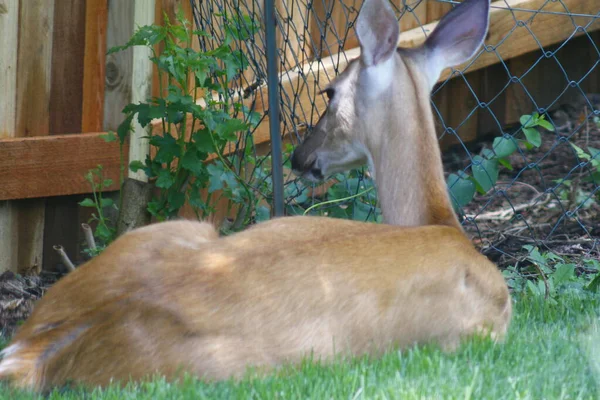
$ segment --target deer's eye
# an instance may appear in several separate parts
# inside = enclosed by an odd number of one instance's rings
[[[329,101],[331,101],[333,99],[335,92],[335,90],[331,88],[328,88],[324,90],[320,93],[325,93]]]

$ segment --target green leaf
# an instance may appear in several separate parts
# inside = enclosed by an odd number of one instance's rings
[[[528,128],[529,128],[535,125],[535,120],[532,115],[529,115],[525,114],[520,117],[520,123],[523,127]]]
[[[100,206],[103,208],[112,206],[114,204],[113,200],[109,198],[104,198],[104,197],[100,199]]]
[[[211,137],[211,133],[207,130],[202,130],[194,133],[193,138],[194,144],[197,150],[205,154],[210,154],[215,152],[213,141]]]
[[[598,290],[600,287],[600,273],[599,273],[595,275],[595,276],[589,284],[585,287],[587,290],[594,291],[598,291]]]
[[[129,165],[129,167],[132,172],[136,172],[141,169],[144,169],[146,166],[142,161],[138,160],[133,160]]]
[[[524,143],[526,149],[529,150],[531,150],[535,147],[532,144],[526,141],[522,142]]]
[[[174,178],[170,170],[166,169],[162,169],[159,173],[156,182],[156,186],[160,188],[167,189],[171,187],[174,183]]]
[[[207,169],[210,177],[209,182],[209,187],[208,189],[209,193],[212,193],[223,188],[222,176],[224,172],[222,166],[218,163],[208,164]]]
[[[184,205],[185,201],[185,193],[181,192],[177,190],[173,190],[169,192],[168,197],[168,201],[169,205],[168,209],[171,213],[177,211]]]
[[[539,131],[535,128],[530,128],[522,127],[523,131],[527,139],[528,143],[536,147],[539,147],[542,143],[541,135]]]
[[[545,120],[543,116],[541,118],[537,120],[537,125],[538,125],[547,130],[552,132],[556,129],[554,127],[549,121]]]
[[[455,208],[460,208],[468,204],[472,200],[475,193],[475,184],[467,178],[469,176],[463,173],[463,177],[456,174],[451,174],[448,176],[447,185],[451,194],[452,201]]]
[[[162,118],[165,114],[165,109],[164,105],[152,105],[143,103],[138,105],[137,110],[137,118],[139,123],[142,127],[146,127],[153,119]]]
[[[237,141],[237,135],[235,135],[236,132],[243,131],[248,128],[247,124],[240,120],[235,118],[233,118],[228,120],[223,123],[217,125],[215,132],[220,138],[230,141]]]
[[[552,275],[555,285],[559,285],[567,282],[572,279],[575,275],[575,264],[558,264],[555,271]]]
[[[502,136],[500,137],[496,137],[493,142],[493,149],[496,154],[498,158],[505,158],[513,154],[517,149],[517,145],[512,137],[506,137]]]
[[[99,223],[96,228],[95,232],[95,236],[99,238],[104,242],[106,242],[110,241],[112,237],[112,233],[110,229],[103,223]]]
[[[590,146],[588,146],[588,150],[592,158],[600,158],[599,152],[600,154],[600,149],[595,148]]]
[[[197,175],[204,172],[205,167],[202,161],[198,156],[198,152],[197,152],[196,148],[190,148],[184,155],[182,159],[181,164],[182,168],[186,169]]]
[[[512,172],[513,168],[509,160],[504,158],[499,158],[498,161],[500,164]]]
[[[118,126],[117,130],[117,134],[122,145],[125,142],[126,138],[129,133],[131,129],[131,123],[134,116],[134,113],[129,113],[122,123]]]
[[[264,205],[261,205],[256,208],[256,214],[255,218],[257,222],[260,222],[265,221],[270,219],[270,208]]]
[[[570,143],[570,144],[575,151],[576,151],[577,155],[580,159],[586,160],[590,160],[591,158],[589,154],[588,154],[582,149],[576,145],[572,143]]]
[[[155,135],[150,138],[150,144],[158,147],[158,150],[154,160],[160,163],[168,163],[172,162],[175,157],[179,157],[181,149],[175,138],[168,133],[164,133],[164,136],[159,135]]]
[[[84,200],[78,203],[80,206],[87,207],[94,207],[96,206],[95,201],[90,198],[85,198]]]
[[[496,154],[491,150],[487,148],[483,148],[481,152],[481,157],[488,160],[494,159],[496,158]]]
[[[113,184],[113,180],[109,178],[105,179],[104,179],[102,183],[102,186],[105,188],[109,187]]]
[[[475,156],[473,160],[474,164],[472,166],[473,177],[476,179],[477,183],[481,186],[482,190],[486,193],[494,186],[497,180],[498,176],[498,163],[497,159],[489,160],[483,158],[479,156]]]
[[[113,131],[109,131],[105,134],[99,136],[106,142],[113,142],[117,140],[117,137]]]

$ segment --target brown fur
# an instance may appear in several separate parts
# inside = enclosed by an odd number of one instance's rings
[[[352,100],[318,123],[331,133],[315,141],[332,148],[327,159],[345,167],[364,156],[347,134],[350,124],[361,134],[362,145],[368,148],[377,178],[382,210],[388,223],[411,225],[441,224],[450,226],[401,227],[313,217],[292,217],[271,220],[229,237],[219,238],[211,224],[185,221],[161,223],[127,233],[108,247],[104,252],[57,283],[43,297],[4,353],[0,368],[0,378],[10,379],[18,386],[40,390],[70,382],[104,386],[113,380],[124,383],[158,373],[171,379],[186,371],[208,380],[241,376],[249,365],[265,370],[312,355],[327,360],[335,354],[378,354],[394,346],[402,349],[417,343],[436,342],[446,349],[456,348],[462,337],[476,333],[488,333],[501,340],[510,322],[511,301],[505,281],[495,265],[477,252],[461,230],[449,203],[428,101],[429,89],[419,70],[421,52],[394,52],[394,72],[402,76],[387,93],[385,102],[374,108],[371,100],[354,94],[359,89],[356,76],[365,71],[361,60],[353,62],[334,84],[342,98]],[[387,3],[376,0],[365,0],[369,15],[376,19]],[[385,48],[365,47],[376,59],[385,58]],[[376,36],[364,34],[369,25],[360,21],[364,36],[372,45]],[[461,4],[481,5],[484,0],[467,0]],[[389,35],[396,31],[383,28],[374,33]],[[355,118],[354,112],[369,114],[369,118]],[[398,133],[389,127],[405,129]]]
[[[274,219],[235,235],[209,241],[199,240],[197,249],[187,245],[193,231],[209,231],[209,224],[181,221],[164,223],[126,234],[95,258],[57,283],[39,303],[31,317],[12,340],[17,349],[5,357],[0,367],[1,375],[19,386],[42,389],[72,381],[92,385],[143,378],[157,372],[171,378],[185,370],[208,380],[242,375],[248,366],[272,368],[286,362],[295,362],[310,354],[327,360],[337,352],[344,354],[379,353],[393,346],[404,348],[415,343],[436,342],[448,350],[456,347],[461,337],[488,329],[497,337],[504,336],[510,317],[510,299],[504,280],[495,266],[473,249],[466,237],[454,228],[436,226],[407,228],[312,217]]]

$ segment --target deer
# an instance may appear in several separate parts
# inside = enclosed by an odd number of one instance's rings
[[[64,277],[48,290],[2,354],[0,377],[16,386],[41,391],[70,382],[90,386],[128,383],[160,375],[175,381],[185,372],[207,381],[244,377],[249,368],[267,372],[288,364],[294,364],[309,356],[326,361],[341,356],[379,355],[387,351],[434,342],[446,351],[454,351],[465,338],[479,334],[501,343],[511,322],[512,302],[506,283],[498,268],[476,250],[461,228],[446,193],[428,96],[442,69],[467,61],[483,43],[489,24],[489,0],[466,0],[447,14],[420,48],[396,50],[399,34],[398,22],[387,0],[365,0],[355,26],[362,54],[328,87],[330,103],[315,129],[293,155],[297,172],[316,179],[366,161],[373,167],[386,223],[378,224],[313,216],[282,217],[261,223],[230,236],[220,237],[214,227],[206,222],[179,220],[156,223],[131,231],[118,238],[100,254]]]

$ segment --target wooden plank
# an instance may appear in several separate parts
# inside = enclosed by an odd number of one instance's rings
[[[575,32],[574,36],[585,35],[583,31],[576,32],[575,24],[586,26],[592,22],[587,28],[587,33],[600,29],[600,19],[583,16],[575,16],[563,15],[568,11],[573,14],[588,15],[596,15],[598,11],[598,4],[596,0],[562,0],[558,2],[549,2],[545,0],[502,0],[492,3],[490,14],[490,29],[485,43],[489,46],[495,47],[498,55],[494,52],[483,52],[472,64],[468,62],[456,68],[460,70],[466,69],[470,72],[498,63],[502,60],[508,60],[523,54],[539,49],[540,45],[545,47],[562,41]],[[424,42],[425,38],[422,32],[412,31],[401,40],[406,47],[412,47]],[[430,32],[436,27],[437,21],[424,26],[425,31]],[[451,74],[451,70],[446,70],[442,75],[441,80],[445,79]],[[519,26],[518,21],[525,21],[524,26]]]
[[[17,136],[24,137],[36,135],[47,135],[49,131],[49,100],[51,85],[52,36],[54,13],[54,1],[36,0],[30,0],[26,4],[22,3],[20,9],[18,59],[17,94]]]
[[[83,81],[85,41],[85,26],[86,4],[79,0],[62,0],[55,4],[52,54],[49,123],[49,133],[76,133],[81,132],[83,93],[82,89]]]
[[[452,4],[444,1],[433,1],[429,0],[426,5],[427,13],[426,23],[437,21],[452,9]]]
[[[82,88],[84,77],[84,57],[86,41],[86,3],[79,0],[63,0],[55,4],[54,19],[51,86],[50,97],[50,115],[49,134],[66,133],[77,133],[82,131],[83,92]],[[61,263],[61,259],[53,249],[54,244],[62,244],[69,255],[75,256],[80,230],[78,226],[78,206],[76,196],[63,196],[46,199],[45,218],[43,233],[43,249],[42,270],[56,270],[56,265]]]
[[[151,96],[152,70],[152,64],[150,60],[152,53],[151,49],[145,46],[135,46],[133,49],[133,65],[131,81],[131,97],[130,101],[135,104],[142,102],[146,102]],[[130,136],[130,140],[129,157],[130,161],[138,160],[144,162],[150,152],[150,147],[148,137],[151,132],[151,126],[142,127],[135,117],[132,125],[133,129]],[[140,26],[153,24],[155,17],[154,0],[135,0],[134,5],[134,16],[131,28],[131,33]],[[141,170],[134,172],[128,168],[127,171],[129,177],[140,181],[147,182],[148,178],[146,174]]]
[[[50,124],[50,101],[52,58],[54,18],[54,0],[31,0],[20,4],[19,19],[18,66],[17,79],[17,99],[16,106],[17,118],[16,137],[27,137],[35,135],[48,135]],[[9,239],[17,250],[17,271],[24,273],[36,272],[41,269],[43,246],[43,232],[45,216],[45,199],[34,199],[26,201],[19,201],[14,205],[17,212],[17,229]]]
[[[400,32],[402,32],[416,28],[418,28],[428,22],[428,2],[421,0],[395,0],[391,2],[402,12],[404,12],[400,19]]]
[[[479,135],[486,135],[492,133],[496,135],[501,134],[506,111],[505,102],[506,92],[504,88],[509,79],[506,73],[504,66],[500,64],[496,64],[481,70],[481,82],[479,96],[479,100],[487,105],[488,109],[482,109],[479,114],[477,131]]]
[[[106,42],[108,15],[107,0],[87,0],[86,5],[85,28],[85,40],[83,90],[82,119],[82,132],[97,132],[102,130],[103,124],[104,94],[105,69],[106,53]]]
[[[437,124],[438,133],[442,136],[440,143],[442,148],[475,139],[477,132],[478,117],[479,115],[478,110],[469,116],[476,104],[476,100],[472,92],[473,90],[476,95],[479,90],[480,81],[478,72],[474,72],[463,77],[459,77],[443,83],[442,87],[434,91],[435,93],[432,97],[433,102],[440,112],[440,117],[436,112],[434,115],[436,120],[441,117]],[[452,4],[444,2],[429,1],[426,6],[427,14],[426,19],[428,23],[432,21],[438,21],[447,13],[452,9]],[[455,135],[448,132],[444,134],[444,126],[455,131]]]
[[[440,112],[442,120],[446,127],[453,129],[456,134],[447,133],[442,137],[440,145],[443,147],[454,145],[458,143],[471,141],[476,139],[479,113],[478,109],[473,112],[478,103],[475,96],[479,91],[480,77],[477,72],[470,74],[446,82],[442,88],[432,96],[432,100]],[[440,123],[439,128],[440,135],[443,131],[443,127]],[[438,113],[433,113],[436,117]]]
[[[4,71],[0,75],[0,92],[3,98],[0,102],[0,139],[14,136],[16,132],[16,107],[17,89],[16,85],[17,75],[18,24],[19,8],[19,1],[5,2],[0,12],[0,55],[0,71]],[[14,207],[15,202],[9,201],[0,201],[0,238],[12,238],[17,229],[17,213]],[[17,247],[12,240],[4,240],[0,241],[0,273],[9,270],[16,271],[17,263]]]
[[[115,53],[106,56],[105,84],[104,105],[103,130],[111,130],[115,131],[123,119],[122,110],[131,100],[133,61],[133,50],[129,49]],[[125,44],[129,39],[133,32],[134,11],[135,1],[108,0],[108,21],[106,39],[107,49]]]
[[[0,181],[0,200],[11,199],[19,199],[84,193],[90,193],[90,187],[83,177],[85,173],[101,164],[107,177],[113,179],[115,184],[108,189],[116,191],[119,173],[119,145],[115,142],[107,143],[100,137],[103,133],[86,133],[75,135],[55,135],[44,137],[6,139],[0,140],[0,171],[3,171]]]
[[[519,78],[519,82],[511,83],[507,90],[506,101],[506,116],[504,120],[505,124],[513,124],[519,121],[521,115],[530,114],[538,108],[554,108],[566,104],[579,108],[582,113],[587,105],[581,91],[585,93],[598,93],[598,85],[593,83],[598,74],[593,72],[581,84],[581,89],[577,87],[569,87],[569,81],[579,82],[595,65],[598,59],[598,55],[595,50],[581,51],[589,46],[590,38],[583,36],[572,40],[564,47],[561,43],[546,49],[548,51],[556,52],[556,58],[546,58],[540,50],[510,60],[508,66],[511,74]]]
[[[0,101],[0,139],[6,137],[11,137],[15,134],[16,124],[16,90],[18,34],[18,22],[19,2],[9,2],[4,4],[4,8],[0,12],[0,36],[2,39],[0,42],[0,70],[0,92],[4,101]]]
[[[304,2],[296,0],[277,0],[275,5],[283,22],[287,17],[290,21],[282,23],[282,28],[277,27],[277,44],[279,49],[281,49],[282,58],[280,68],[283,70],[289,70],[297,65],[307,62],[312,55],[311,46],[305,43],[308,32],[305,32],[304,21],[307,17],[308,9]],[[259,5],[262,11],[264,2],[260,1]],[[266,60],[262,65],[266,65]],[[254,82],[253,78],[250,82]]]

